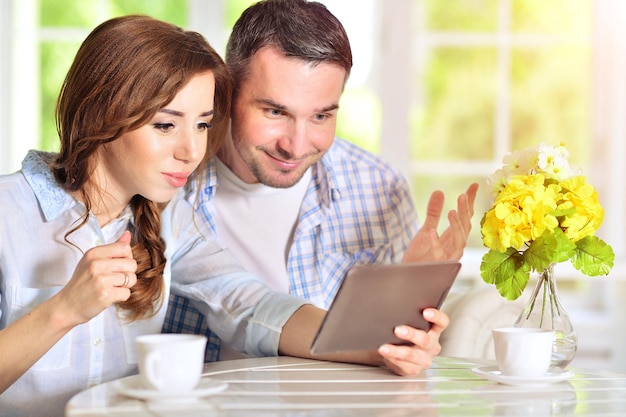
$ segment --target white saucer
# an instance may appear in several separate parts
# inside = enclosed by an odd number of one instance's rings
[[[204,397],[220,392],[226,389],[228,384],[224,382],[207,378],[202,378],[194,390],[184,394],[163,392],[145,388],[142,385],[138,375],[133,376],[118,380],[113,382],[112,387],[119,393],[123,395],[138,399],[162,402],[186,402],[196,400],[197,398]]]
[[[519,386],[540,386],[565,380],[573,376],[575,372],[556,368],[551,368],[545,375],[538,377],[524,377],[508,376],[502,375],[501,371],[495,366],[491,366],[487,367],[481,367],[473,368],[472,372],[486,379],[506,385]]]

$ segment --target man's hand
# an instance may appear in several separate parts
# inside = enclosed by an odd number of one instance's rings
[[[440,334],[449,326],[449,318],[445,313],[433,308],[424,309],[423,317],[433,324],[428,331],[419,330],[409,326],[399,326],[395,329],[395,333],[398,338],[405,340],[410,344],[402,346],[387,344],[383,345],[377,350],[345,351],[319,355],[311,354],[310,347],[315,335],[325,316],[325,311],[309,304],[305,304],[292,315],[284,325],[280,336],[279,347],[279,354],[300,357],[342,362],[357,363],[380,366],[385,365],[393,372],[399,375],[411,375],[416,374],[429,367],[434,357],[440,353],[441,349],[439,342]]]
[[[386,366],[395,373],[399,375],[413,375],[418,373],[425,369],[429,368],[434,357],[440,353],[441,347],[439,340],[441,333],[446,329],[449,324],[449,317],[444,313],[436,309],[430,308],[424,310],[423,314],[425,319],[432,323],[432,327],[427,331],[420,330],[407,326],[397,326],[394,331],[396,336],[411,343],[411,345],[396,345],[386,344],[381,346],[377,351],[382,357]]]
[[[478,187],[478,183],[472,183],[466,191],[457,198],[457,210],[451,210],[448,214],[449,227],[439,237],[437,230],[443,209],[444,199],[444,194],[440,191],[433,192],[429,201],[425,221],[418,232],[410,243],[403,257],[403,262],[420,262],[444,260],[459,260],[463,254],[471,228],[471,220],[474,213],[474,203]]]

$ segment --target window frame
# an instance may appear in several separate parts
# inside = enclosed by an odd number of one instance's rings
[[[6,128],[7,136],[0,136],[0,147],[5,150],[0,153],[0,174],[8,170],[4,167],[9,167],[13,158],[11,149],[12,137],[11,127],[9,118],[10,110],[10,86],[11,86],[9,65],[0,65],[0,105],[0,124]],[[0,2],[0,62],[7,63],[11,63],[11,42],[12,22],[11,15],[12,3],[7,1]]]
[[[10,64],[0,66],[0,91],[7,92],[0,95],[0,124],[6,127],[6,134],[0,137],[0,145],[5,151],[0,154],[0,175],[16,171],[21,167],[21,162],[28,150],[39,148],[40,105],[39,84],[39,44],[46,41],[63,40],[74,40],[81,43],[91,29],[61,28],[48,28],[39,26],[39,0],[0,1],[0,60]],[[222,20],[225,0],[214,0],[207,2],[200,0],[188,0],[188,28],[200,32],[208,39],[217,40],[211,43],[222,56],[228,34],[228,30]],[[108,18],[105,7],[100,7],[101,20]]]

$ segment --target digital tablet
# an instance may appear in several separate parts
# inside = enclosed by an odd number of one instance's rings
[[[419,329],[428,330],[432,324],[422,317],[423,310],[429,307],[440,308],[459,271],[461,264],[457,260],[425,263],[408,263],[389,265],[379,265],[355,266],[348,271],[311,346],[311,353],[318,354],[342,351],[374,350],[384,343],[401,344],[406,343],[394,335],[393,330],[398,325],[408,325]]]

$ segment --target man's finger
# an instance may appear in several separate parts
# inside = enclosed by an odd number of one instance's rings
[[[444,200],[444,196],[443,192],[439,191],[434,191],[431,195],[427,208],[426,218],[422,226],[424,228],[427,230],[432,229],[437,229],[441,215],[443,210]]]
[[[446,259],[446,253],[444,245],[435,229],[430,229],[429,234],[431,246],[431,255],[434,260],[442,260]]]
[[[477,183],[472,183],[468,188],[465,194],[466,196],[467,194],[467,202],[468,212],[471,218],[473,216],[474,212],[474,206],[475,200],[479,186],[479,184]]]

